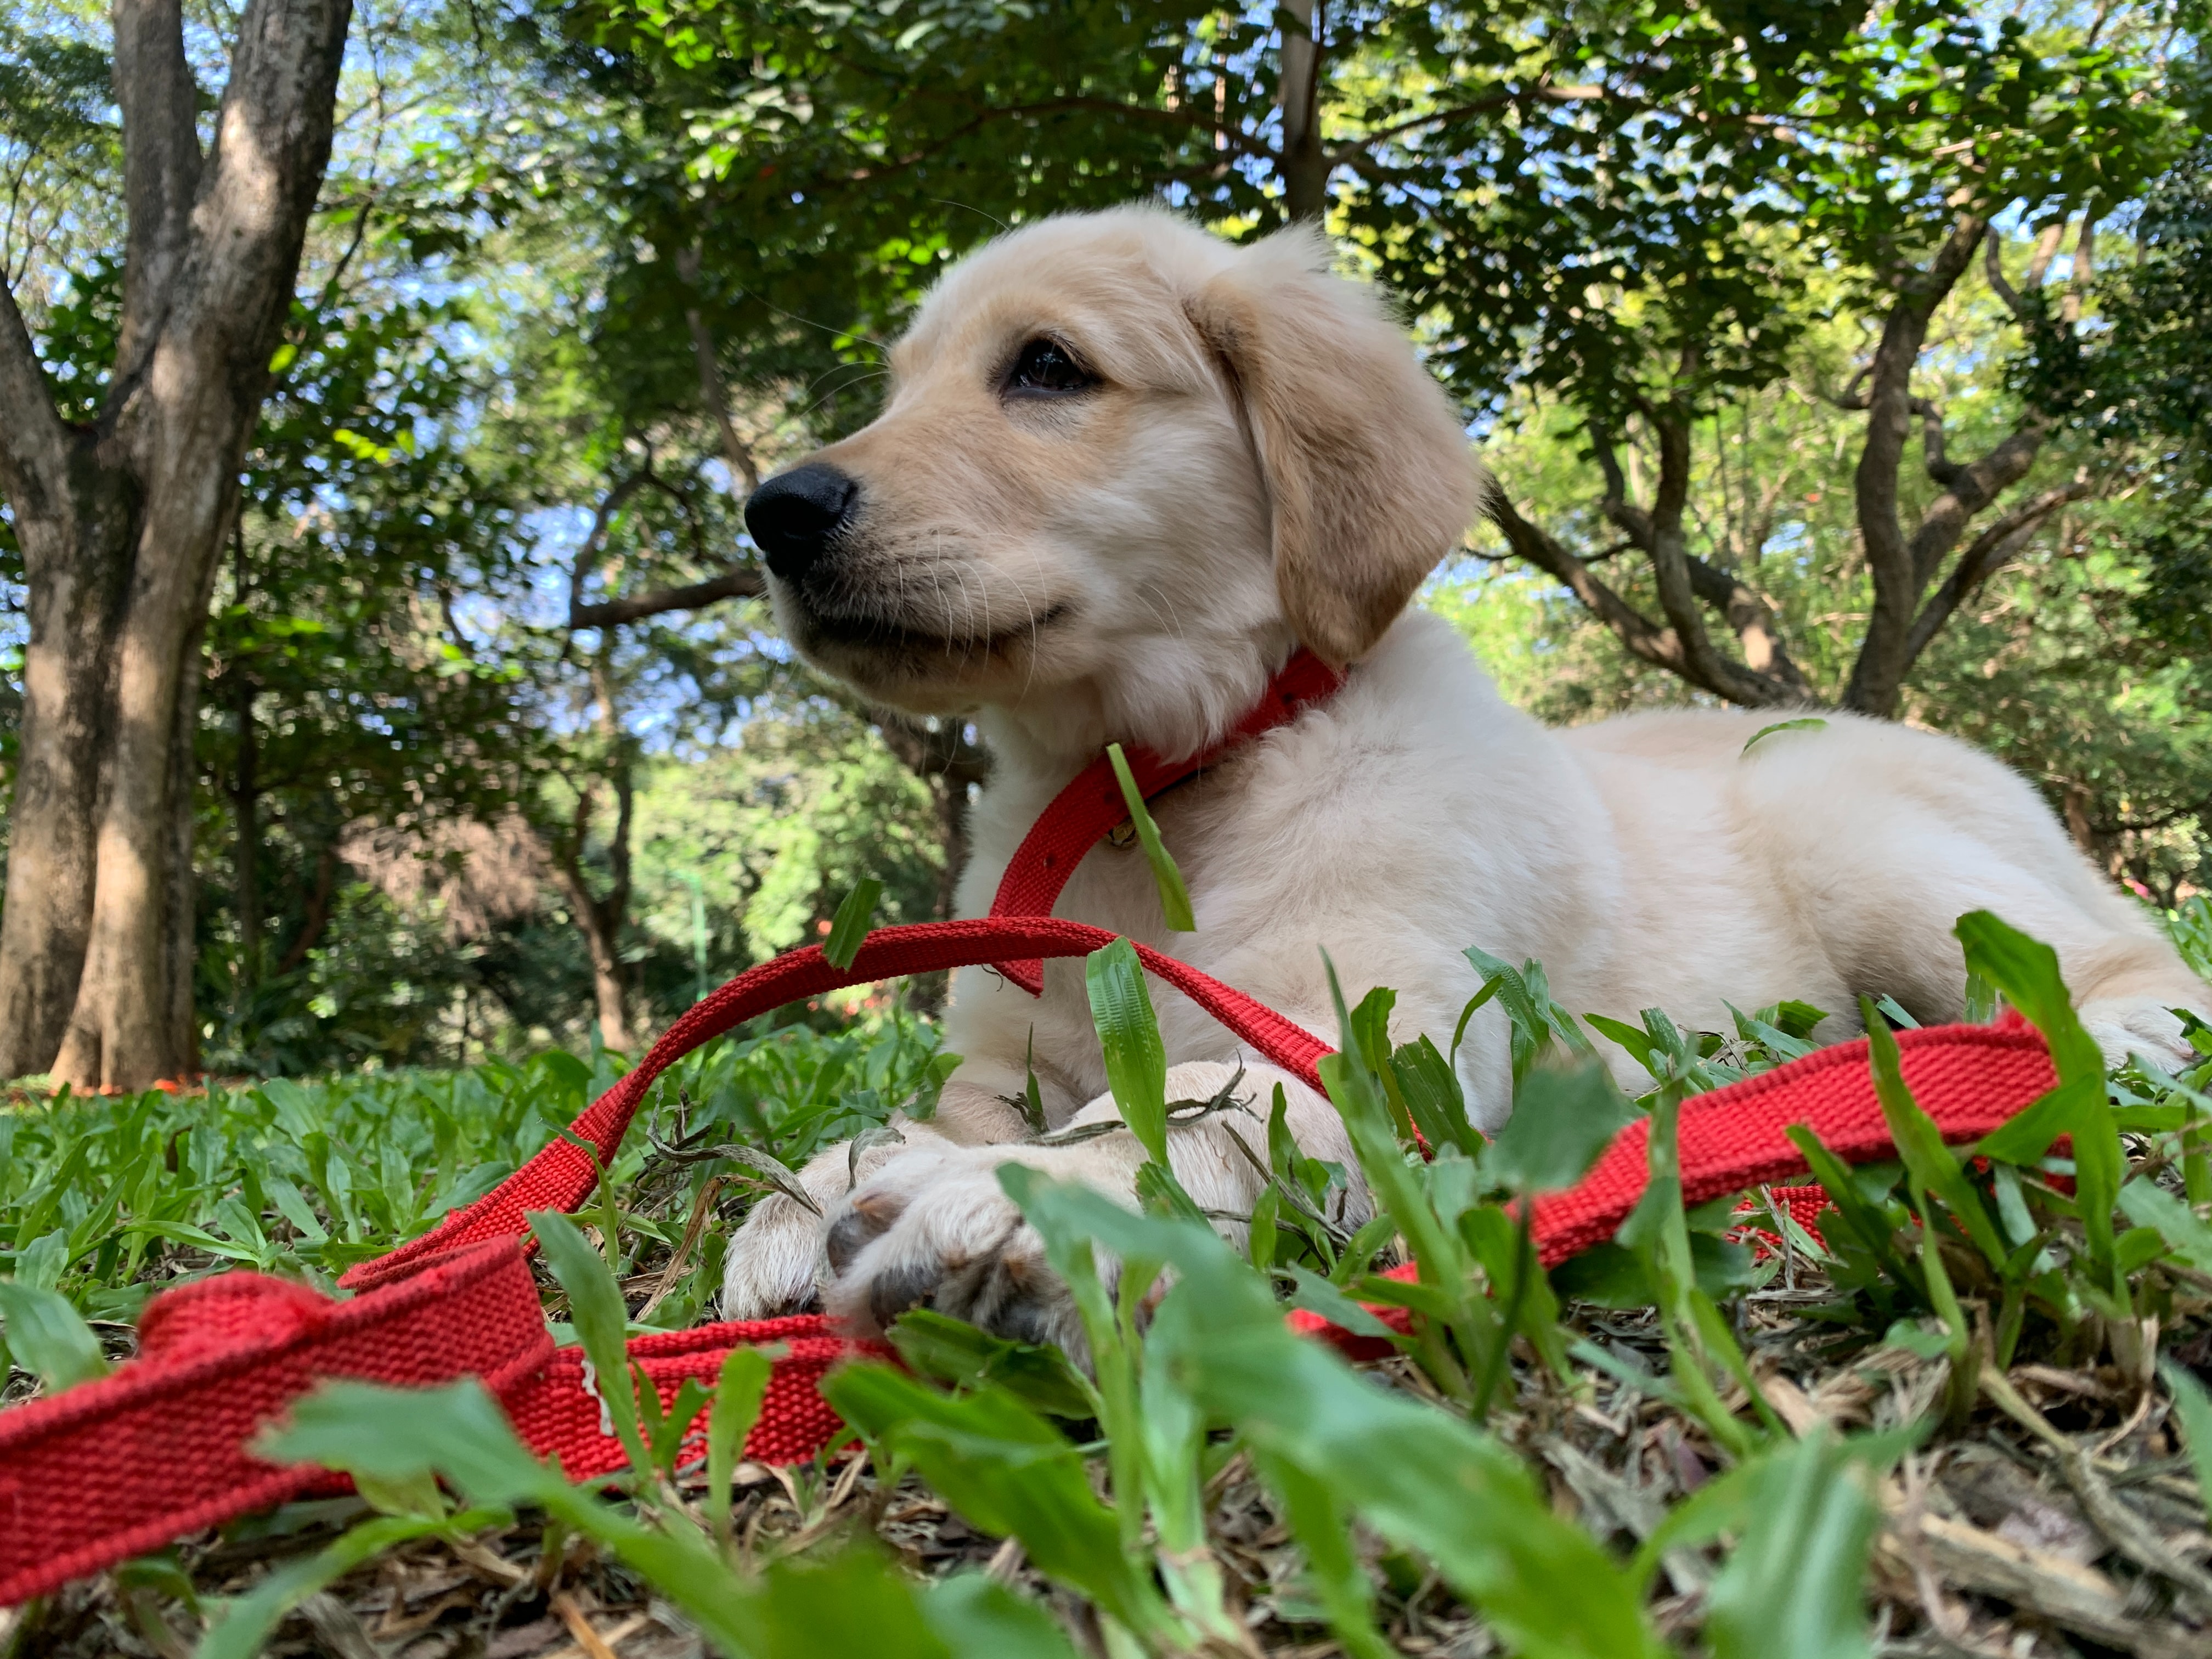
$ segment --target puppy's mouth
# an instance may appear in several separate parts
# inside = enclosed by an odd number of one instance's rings
[[[906,611],[895,605],[824,601],[803,591],[795,595],[802,620],[803,643],[812,647],[894,659],[908,672],[926,672],[933,660],[942,667],[997,661],[1036,647],[1046,635],[1073,620],[1077,609],[1072,602],[1058,601],[1002,629],[947,627],[942,620]]]

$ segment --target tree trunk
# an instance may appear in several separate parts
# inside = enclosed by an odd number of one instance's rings
[[[1320,124],[1319,94],[1322,48],[1322,9],[1317,0],[1287,0],[1281,10],[1296,27],[1285,26],[1281,33],[1279,56],[1283,135],[1281,161],[1286,214],[1292,222],[1317,222],[1324,216],[1328,199],[1328,182],[1331,169],[1323,148]]]
[[[1871,363],[1867,392],[1868,427],[1854,480],[1856,514],[1874,591],[1869,625],[1842,702],[1845,708],[1887,717],[1894,714],[1908,668],[1907,645],[1928,580],[1899,517],[1898,479],[1916,416],[1909,384],[1923,347],[1931,317],[1981,246],[1987,222],[1963,215],[1924,271],[1905,266],[1890,275],[1894,298]]]
[[[90,428],[65,426],[56,412],[13,296],[0,289],[0,480],[24,549],[31,632],[6,914],[0,924],[0,1075],[45,1069],[78,1087],[140,1087],[193,1065],[191,810],[201,646],[216,560],[237,508],[239,475],[290,303],[307,225],[326,167],[349,0],[251,0],[242,17],[212,152],[202,161],[178,0],[115,0],[116,94],[123,114],[127,240],[124,314],[106,404]]]
[[[630,845],[635,809],[632,743],[622,726],[612,659],[612,639],[610,632],[592,660],[591,678],[597,709],[596,725],[605,743],[617,802],[616,821],[608,846],[611,882],[605,896],[593,896],[581,860],[594,808],[591,787],[580,788],[569,830],[556,845],[553,862],[586,942],[592,972],[596,1012],[602,1042],[608,1048],[631,1053],[634,1036],[628,1022],[619,944],[632,889]]]
[[[327,927],[335,896],[340,860],[335,842],[324,845],[317,858],[315,884],[309,896],[299,931],[276,968],[279,977],[300,969],[319,943]]]
[[[586,945],[592,969],[596,1018],[604,1046],[627,1053],[633,1051],[633,1034],[629,1025],[618,944],[629,897],[627,880],[618,880],[613,890],[603,897],[592,895],[581,862],[581,845],[590,819],[591,797],[587,792],[580,798],[573,830],[556,848],[555,868]],[[622,850],[619,862],[625,866],[629,812],[620,810],[616,833]]]
[[[100,816],[112,635],[127,569],[136,488],[125,472],[100,467],[83,439],[63,434],[64,454],[55,491],[3,475],[27,569],[29,637],[26,651],[20,757],[12,803],[6,906],[0,925],[0,1078],[46,1071],[55,1060],[76,1000],[88,939],[94,884],[94,828]]]
[[[258,860],[260,831],[258,821],[258,734],[254,714],[255,691],[251,683],[240,673],[236,690],[237,758],[231,794],[234,811],[234,903],[238,933],[240,989],[245,989],[258,978],[261,925]]]
[[[592,971],[596,1014],[602,1042],[607,1048],[628,1053],[632,1049],[632,1037],[627,1024],[626,1001],[614,919],[600,916],[597,907],[586,899],[576,904],[579,925],[585,934]]]

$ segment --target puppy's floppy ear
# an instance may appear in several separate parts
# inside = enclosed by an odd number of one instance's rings
[[[1184,301],[1190,321],[1227,368],[1247,416],[1272,502],[1274,568],[1284,611],[1304,645],[1339,664],[1359,657],[1381,637],[1425,577],[1459,541],[1478,507],[1481,474],[1452,409],[1371,289],[1328,275],[1328,246],[1317,231],[1297,228],[1237,252],[1229,268]]]

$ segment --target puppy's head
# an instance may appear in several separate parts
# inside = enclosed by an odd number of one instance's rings
[[[1340,664],[1367,651],[1465,529],[1476,505],[1478,472],[1453,413],[1370,290],[1329,276],[1324,240],[1297,230],[1239,250],[1158,210],[1127,210],[1047,221],[1000,240],[950,271],[890,356],[894,390],[877,422],[762,486],[746,512],[785,627],[805,657],[878,699],[920,713],[1074,702],[1095,721],[1168,750],[1196,746],[1237,718],[1293,638]]]

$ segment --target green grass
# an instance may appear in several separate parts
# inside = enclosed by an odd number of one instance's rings
[[[609,1398],[632,1468],[610,1491],[572,1488],[527,1455],[472,1384],[413,1397],[348,1386],[304,1404],[271,1450],[354,1472],[367,1505],[301,1507],[232,1532],[289,1545],[207,1542],[68,1592],[15,1631],[71,1653],[117,1628],[150,1650],[243,1656],[306,1628],[288,1614],[439,1560],[501,1551],[520,1583],[445,1622],[480,1639],[585,1578],[733,1655],[1006,1653],[1162,1655],[1323,1644],[1364,1659],[1449,1638],[1533,1655],[1835,1659],[1875,1651],[1875,1604],[1892,1631],[2020,1640],[2008,1651],[2058,1655],[2096,1621],[2029,1574],[2004,1597],[1973,1576],[1972,1524],[1929,1565],[1905,1493],[1957,1491],[1967,1516],[1986,1456],[2030,1470],[2045,1502],[2075,1517],[2123,1620],[2179,1652],[2207,1638],[2212,1588],[2188,1528],[2212,1515],[2206,1404],[2188,1368],[2212,1356],[2211,1057],[2182,1079],[2103,1069],[2071,1016],[2051,953],[1987,918],[1960,924],[1984,1007],[1999,994],[2041,1024],[2060,1060],[2061,1088],[1969,1155],[1942,1147],[1902,1083],[1878,1012],[1873,1064],[1901,1158],[1852,1170],[1803,1142],[1837,1205],[1784,1253],[1756,1255],[1732,1200],[1685,1211],[1672,1155],[1683,1099],[1796,1056],[1819,1011],[1784,1003],[1699,1034],[1647,1010],[1632,1024],[1560,1008],[1538,969],[1469,953],[1513,1026],[1518,1117],[1494,1143],[1474,1133],[1448,1061],[1450,1032],[1390,1048],[1387,992],[1340,1012],[1344,1052],[1323,1069],[1383,1218],[1350,1232],[1332,1218],[1345,1172],[1305,1157],[1273,1118],[1266,1191],[1241,1254],[1202,1224],[1165,1163],[1164,1059],[1143,983],[1123,947],[1093,958],[1091,996],[1118,1100],[1149,1152],[1136,1211],[1012,1167],[1004,1178],[1077,1297],[1089,1368],[925,1314],[894,1331],[909,1367],[850,1366],[827,1389],[872,1461],[732,1481],[762,1376],[748,1356],[664,1419],[653,1398]],[[490,1187],[617,1075],[613,1061],[547,1054],[525,1066],[109,1099],[18,1100],[0,1121],[0,1316],[15,1352],[10,1397],[70,1385],[129,1350],[129,1325],[149,1289],[240,1264],[320,1285]],[[842,1036],[796,1028],[720,1042],[670,1073],[584,1213],[538,1218],[549,1314],[614,1377],[625,1330],[708,1317],[727,1232],[780,1170],[873,1125],[947,1068],[926,1024],[897,1015]],[[1635,1114],[1653,1121],[1651,1190],[1616,1242],[1544,1275],[1516,1219],[1519,1197],[1571,1182]],[[1343,1319],[1383,1300],[1411,1310],[1395,1358],[1356,1368],[1283,1324],[1284,1298]],[[917,1511],[945,1534],[1008,1540],[987,1576],[913,1531]],[[1632,1101],[1592,1059],[1616,1042],[1650,1073]],[[704,1465],[683,1462],[681,1426],[712,1405]],[[1419,1280],[1378,1276],[1408,1253]]]

